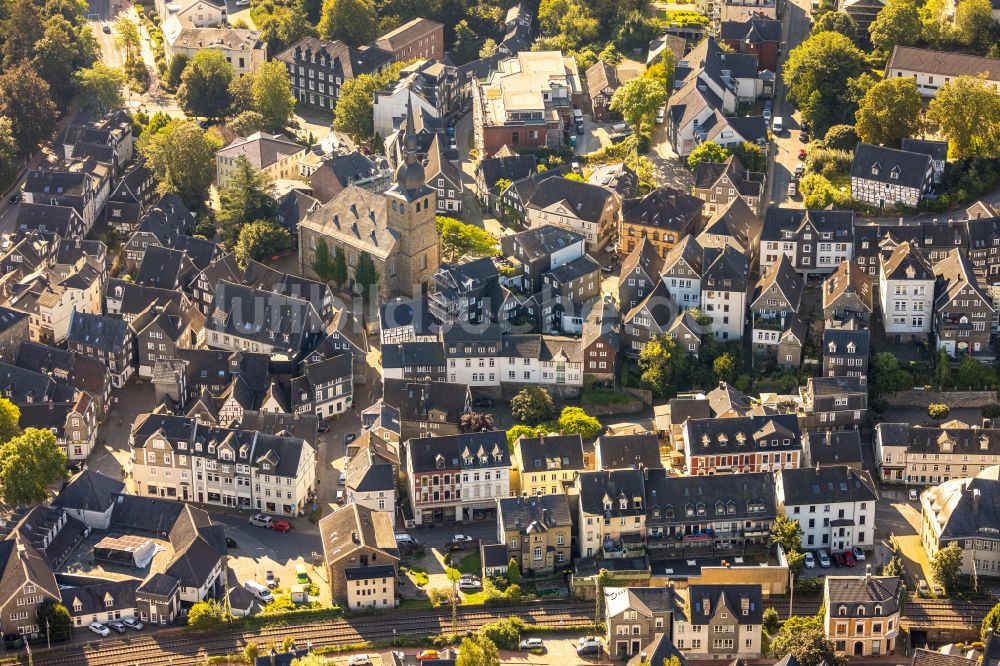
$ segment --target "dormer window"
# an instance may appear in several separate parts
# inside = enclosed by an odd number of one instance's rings
[[[864,606],[859,604],[857,608],[857,615],[860,616],[865,616],[866,612],[865,613],[865,608]]]
[[[852,354],[856,352],[856,348],[855,343],[852,342],[848,343],[847,348],[848,353]]]
[[[608,512],[610,512],[612,508],[612,503],[609,499],[605,501],[604,506],[604,510]]]
[[[830,342],[828,346],[829,352],[832,353],[836,353],[837,350],[837,346],[835,342]]]
[[[874,613],[877,617],[882,615],[882,606],[877,604],[874,608]]]
[[[80,613],[78,612],[82,612],[82,604],[79,600],[75,600],[73,606],[74,611]]]
[[[840,605],[838,609],[838,614],[842,617],[847,615],[847,609],[846,605]]]
[[[269,463],[263,463],[260,468],[264,471],[270,471],[271,467]]]
[[[871,172],[873,176],[878,176],[880,171],[880,166],[878,163],[874,163],[871,168]]]
[[[890,178],[894,180],[898,180],[900,175],[900,171],[898,167],[894,167],[891,171],[890,174]]]
[[[627,499],[623,498],[622,498],[619,503],[620,507],[621,510],[625,510],[628,508],[628,504]]]

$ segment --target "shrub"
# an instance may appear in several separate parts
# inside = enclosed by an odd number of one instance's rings
[[[928,406],[928,414],[932,419],[939,420],[946,418],[949,414],[950,411],[948,405],[935,403]]]
[[[1000,417],[1000,404],[996,403],[990,403],[982,406],[982,416],[985,418],[996,418]]]
[[[853,158],[852,152],[827,148],[814,148],[808,155],[806,159],[806,165],[810,172],[823,174],[828,177],[841,173],[846,173],[850,170]]]
[[[487,624],[482,626],[480,630],[481,635],[488,638],[494,642],[499,649],[506,650],[510,650],[517,649],[521,631],[524,624],[519,618],[505,618]]]

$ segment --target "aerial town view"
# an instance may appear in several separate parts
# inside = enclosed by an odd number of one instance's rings
[[[1000,0],[0,0],[0,666],[848,666],[1000,666]]]

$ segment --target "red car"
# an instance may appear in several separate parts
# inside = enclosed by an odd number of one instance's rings
[[[854,567],[856,563],[855,557],[851,549],[843,552],[844,559],[846,566],[850,567]]]
[[[841,567],[845,565],[845,559],[843,553],[833,552],[831,555],[833,562],[836,567]]]
[[[271,526],[273,530],[283,533],[289,531],[291,527],[290,523],[284,520],[278,520],[273,522]]]
[[[439,659],[439,654],[437,650],[432,649],[424,650],[417,654],[416,658],[418,661],[435,660]]]
[[[798,154],[798,158],[800,161],[805,159],[807,154],[805,149],[800,149],[799,153]]]

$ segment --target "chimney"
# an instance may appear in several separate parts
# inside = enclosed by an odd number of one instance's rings
[[[647,653],[644,651],[640,653],[640,662],[644,662],[643,663],[647,662]]]
[[[818,474],[820,471],[820,463],[817,461],[815,465],[815,472]]]
[[[978,488],[972,490],[972,504],[974,513],[978,513],[980,505],[981,499],[981,492]]]
[[[866,565],[866,570],[865,579],[866,585],[870,580],[872,572],[872,567],[871,563],[870,563]]]

